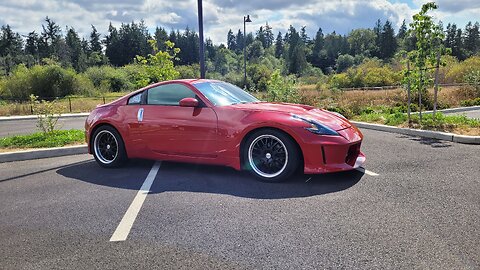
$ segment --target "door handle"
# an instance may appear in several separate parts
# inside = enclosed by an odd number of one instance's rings
[[[143,120],[144,109],[142,108],[140,108],[137,113],[137,118],[138,122],[142,122]]]

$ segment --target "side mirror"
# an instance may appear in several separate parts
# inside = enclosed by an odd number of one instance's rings
[[[184,107],[198,107],[199,103],[197,99],[188,97],[190,98],[184,98],[179,101],[179,106]]]

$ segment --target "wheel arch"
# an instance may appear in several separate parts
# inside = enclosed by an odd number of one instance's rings
[[[100,128],[104,126],[108,126],[116,130],[117,132],[121,137],[121,138],[125,144],[125,140],[124,137],[119,130],[119,129],[110,123],[106,122],[100,122],[91,128],[91,130],[90,135],[88,143],[89,147],[88,148],[89,153],[93,153],[93,141],[95,132]],[[125,151],[127,154],[128,157],[128,153],[127,150],[125,147]]]
[[[240,143],[239,153],[240,159],[240,167],[243,171],[245,162],[244,157],[244,153],[245,149],[244,147],[247,140],[256,132],[262,130],[275,130],[280,132],[287,136],[293,142],[297,149],[300,154],[300,161],[299,168],[303,169],[304,163],[304,156],[303,151],[298,142],[289,132],[283,129],[278,127],[268,126],[264,126],[262,127],[258,127],[248,131],[243,137]]]

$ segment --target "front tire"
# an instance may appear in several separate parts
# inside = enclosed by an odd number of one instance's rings
[[[243,155],[244,167],[255,176],[261,180],[267,182],[278,182],[286,180],[295,172],[299,165],[299,153],[298,148],[293,140],[287,135],[280,131],[272,129],[264,129],[255,132],[247,139],[242,150]]]
[[[110,126],[100,126],[94,133],[92,141],[92,152],[96,161],[99,165],[103,167],[108,168],[120,167],[127,161],[127,157],[123,140],[121,136],[116,129]]]

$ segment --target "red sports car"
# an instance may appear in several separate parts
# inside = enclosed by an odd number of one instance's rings
[[[127,95],[111,103],[97,107],[87,118],[85,126],[89,151],[102,167],[116,167],[121,165],[129,158],[139,158],[231,166],[237,170],[246,169],[262,180],[271,182],[285,180],[301,166],[305,174],[315,174],[350,170],[360,167],[365,161],[365,157],[360,150],[363,134],[340,114],[335,113],[305,105],[262,102],[236,86],[222,81],[193,79],[169,81],[154,84]]]

